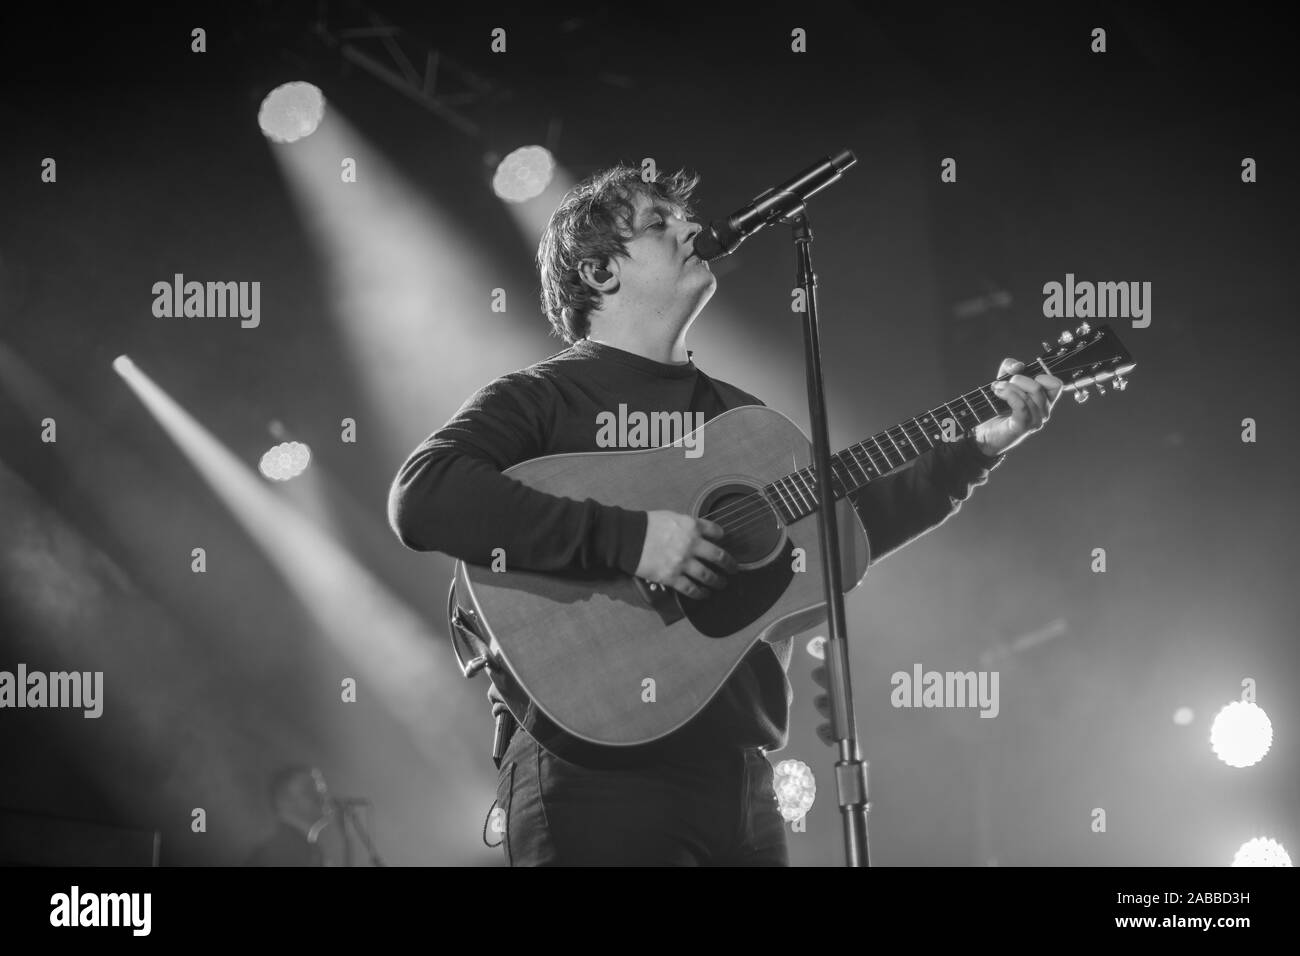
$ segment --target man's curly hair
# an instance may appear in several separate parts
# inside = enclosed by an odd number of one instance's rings
[[[538,246],[537,261],[541,287],[541,308],[551,324],[553,334],[572,344],[590,334],[590,313],[600,307],[602,294],[581,281],[578,270],[583,260],[594,259],[606,267],[615,256],[627,257],[626,240],[631,238],[636,196],[642,195],[680,207],[687,218],[695,216],[690,200],[699,183],[700,175],[679,170],[669,175],[661,175],[651,182],[643,181],[640,169],[622,163],[592,175],[569,191],[552,216]]]

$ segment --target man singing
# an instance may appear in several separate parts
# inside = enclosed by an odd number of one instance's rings
[[[324,777],[319,769],[300,765],[281,767],[272,775],[269,786],[270,803],[277,819],[277,827],[274,833],[257,846],[246,863],[251,866],[320,866],[351,865],[351,847],[346,830],[346,824],[330,796]]]
[[[594,175],[570,191],[548,224],[537,253],[543,311],[567,349],[487,384],[404,462],[389,493],[389,521],[404,545],[487,566],[495,548],[504,548],[511,568],[548,572],[615,569],[699,599],[724,586],[736,562],[720,545],[724,529],[711,521],[669,511],[634,511],[591,499],[580,501],[537,491],[500,472],[518,463],[553,454],[599,451],[598,419],[625,404],[629,412],[690,414],[683,421],[709,420],[736,406],[763,404],[757,397],[700,371],[685,343],[689,329],[716,289],[717,279],[694,252],[691,198],[700,178],[680,172],[645,183],[635,167],[617,166]],[[493,814],[511,865],[787,865],[784,823],[776,805],[768,753],[786,746],[792,690],[786,677],[793,639],[755,645],[707,707],[690,723],[617,767],[561,758],[557,742],[575,743],[532,704],[508,676],[496,676],[489,696],[523,717],[501,761]],[[873,563],[945,521],[1016,444],[1045,424],[1062,383],[1049,375],[1017,375],[994,389],[1010,410],[959,441],[939,444],[901,471],[871,482],[850,496],[868,538]],[[1007,358],[998,377],[1022,366]]]

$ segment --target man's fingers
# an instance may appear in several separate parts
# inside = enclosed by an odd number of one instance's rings
[[[674,581],[671,586],[678,592],[695,599],[703,599],[707,597],[709,592],[684,575],[680,575]]]
[[[1039,404],[1032,399],[1030,395],[1016,385],[1007,383],[1000,394],[1011,407],[1013,417],[1018,421],[1023,424],[1026,430],[1037,428],[1041,423],[1043,411]]]
[[[1027,424],[1030,420],[1031,416],[1026,400],[1015,387],[1006,383],[998,383],[995,387],[996,394],[1010,406],[1013,417]]]
[[[690,559],[683,567],[683,572],[691,578],[708,587],[715,589],[723,589],[726,585],[726,579],[708,568],[700,560]]]
[[[817,694],[813,701],[815,709],[821,717],[829,721],[831,716],[830,709],[830,699],[828,694]],[[828,688],[829,681],[827,666],[822,664],[814,667],[811,672],[814,683],[823,688]],[[816,733],[819,739],[828,746],[834,746],[836,742],[829,722],[819,724],[816,729]]]
[[[697,520],[700,533],[706,537],[716,539],[721,539],[725,534],[725,529],[718,523],[708,519],[698,518]]]
[[[1037,411],[1034,422],[1035,425],[1040,424],[1048,413],[1048,406],[1047,397],[1041,384],[1023,375],[1012,376],[1011,384],[1019,388],[1032,404]]]
[[[1023,363],[1013,358],[1008,357],[1003,360],[1000,366],[997,378],[1001,378],[1004,376],[1017,371],[1023,367]]]
[[[1036,376],[1035,380],[1043,385],[1048,394],[1049,402],[1049,411],[1051,406],[1056,401],[1060,394],[1064,383],[1059,379],[1053,376],[1044,374]]]
[[[722,568],[725,573],[732,574],[738,572],[738,564],[732,555],[720,547],[705,540],[699,544],[695,551],[696,556]]]

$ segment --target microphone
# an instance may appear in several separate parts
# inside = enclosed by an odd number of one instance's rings
[[[693,242],[696,255],[705,262],[733,253],[744,240],[765,226],[802,211],[808,199],[842,177],[843,173],[858,161],[852,150],[844,149],[833,156],[829,156],[809,167],[779,186],[770,188],[756,197],[742,209],[723,220],[715,220],[695,236]]]

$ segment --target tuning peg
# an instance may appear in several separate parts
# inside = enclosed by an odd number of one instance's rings
[[[1100,382],[1096,382],[1095,385],[1096,392],[1098,396],[1105,396],[1106,392],[1103,386]]]
[[[1087,336],[1091,331],[1091,327],[1086,321],[1076,328],[1076,334],[1079,336]]]
[[[1045,341],[1041,342],[1042,349],[1044,354],[1052,352],[1055,348],[1049,343]]]
[[[1121,375],[1116,375],[1112,383],[1112,387],[1117,391],[1124,391],[1128,384],[1127,380]]]
[[[1074,393],[1074,399],[1077,403],[1082,404],[1089,400],[1089,393],[1086,388],[1079,388]]]
[[[1061,333],[1058,339],[1058,343],[1061,345],[1070,345],[1074,340],[1074,336],[1068,330]]]

